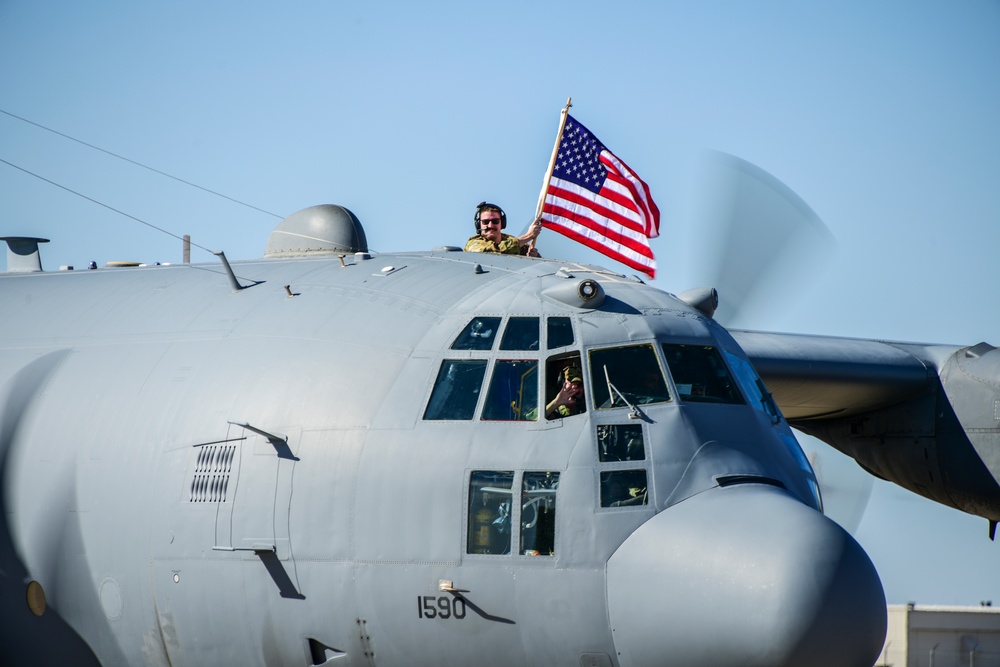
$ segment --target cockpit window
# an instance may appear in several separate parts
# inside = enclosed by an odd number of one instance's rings
[[[586,412],[586,404],[579,352],[556,355],[549,358],[546,363],[545,417],[552,420],[579,414]]]
[[[535,351],[539,349],[540,329],[538,317],[511,317],[508,321],[500,345],[500,350],[520,350]]]
[[[469,420],[473,417],[480,393],[487,364],[487,360],[443,360],[436,382],[424,414],[424,420]]]
[[[552,349],[572,345],[574,341],[574,337],[572,328],[570,318],[566,317],[550,317],[547,321],[547,345],[548,349]]]
[[[501,317],[474,317],[457,337],[452,346],[453,350],[488,350],[492,349],[499,328]]]
[[[740,404],[744,402],[719,352],[712,346],[673,344],[664,343],[662,347],[678,393],[682,401]]]
[[[601,507],[624,507],[640,505],[646,505],[648,501],[647,480],[646,470],[624,470],[604,472],[600,473],[601,495]]]
[[[559,478],[559,472],[525,472],[523,476],[521,506],[520,554],[535,556],[550,556],[555,554],[555,526],[556,496]]]
[[[556,505],[560,473],[556,471],[526,471],[520,474],[510,470],[474,470],[470,474],[468,500],[466,553],[481,555],[510,555],[512,543],[518,545],[516,553],[522,556],[554,556],[556,547]],[[522,479],[520,485],[515,484],[518,478]]]
[[[509,554],[511,545],[511,518],[514,471],[472,471],[470,481],[468,516],[468,537],[467,552],[471,554]]]
[[[499,360],[495,363],[485,406],[482,415],[482,420],[517,421],[536,421],[538,412],[538,362],[534,360]]]
[[[606,424],[596,426],[599,459],[601,463],[609,462],[645,460],[645,453],[643,433],[641,424]]]
[[[780,412],[773,398],[752,366],[749,362],[727,351],[726,357],[736,377],[752,405],[766,414],[776,423],[781,417]]]
[[[591,383],[595,405],[600,409],[615,408],[666,402],[670,400],[669,392],[652,344],[642,344],[629,346],[591,350],[589,354],[590,363]]]

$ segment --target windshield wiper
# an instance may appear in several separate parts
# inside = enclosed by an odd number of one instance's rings
[[[642,413],[633,405],[632,405],[610,380],[607,367],[605,364],[603,368],[607,385],[609,390],[609,395],[613,397],[615,394],[630,408],[629,419],[639,419],[643,418]],[[614,400],[612,397],[612,408],[614,405]]]

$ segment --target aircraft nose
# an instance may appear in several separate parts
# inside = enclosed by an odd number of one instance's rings
[[[607,572],[609,615],[621,667],[651,667],[670,664],[697,667],[738,665],[747,666],[871,667],[881,651],[886,632],[886,611],[883,587],[867,554],[845,530],[821,514],[789,497],[782,489],[759,484],[747,484],[709,490],[657,514],[633,533],[609,560]]]

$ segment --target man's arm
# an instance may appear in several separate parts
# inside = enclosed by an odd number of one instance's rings
[[[527,253],[523,250],[525,247],[530,245],[532,241],[538,237],[541,231],[541,217],[539,217],[534,220],[526,233],[518,237],[518,242],[523,254],[528,254],[533,256],[537,256],[537,252],[535,252],[533,248]]]

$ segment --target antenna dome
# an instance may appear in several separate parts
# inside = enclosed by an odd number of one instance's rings
[[[365,232],[358,218],[345,207],[327,204],[314,206],[299,211],[285,218],[271,233],[264,254],[265,258],[321,255],[326,254],[368,252]]]

